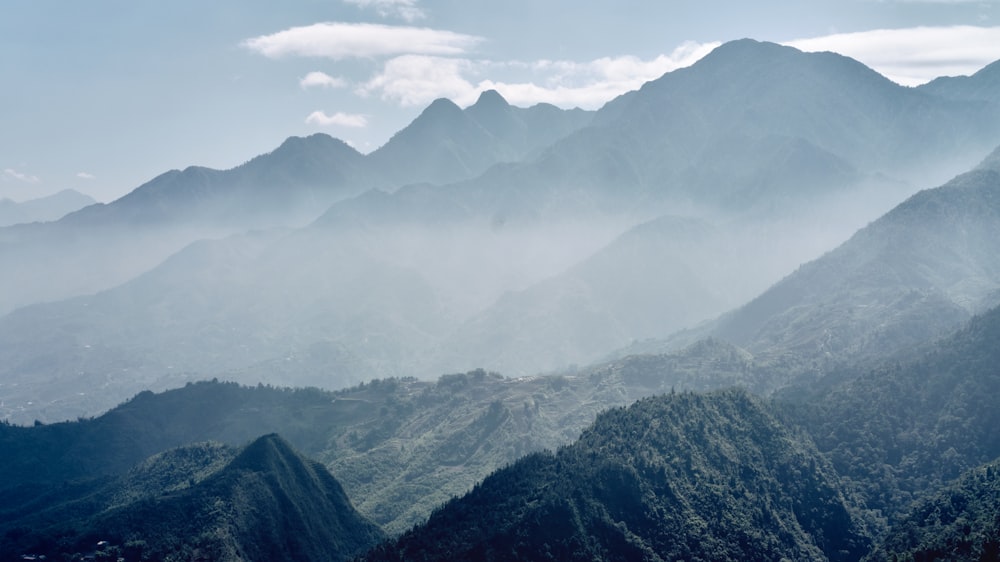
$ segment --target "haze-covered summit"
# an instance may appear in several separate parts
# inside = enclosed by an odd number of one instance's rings
[[[436,99],[408,126],[397,133],[383,146],[369,155],[371,163],[386,174],[391,181],[398,184],[429,182],[446,183],[475,177],[496,163],[517,161],[588,124],[593,113],[581,110],[562,110],[546,103],[526,108],[512,107],[497,91],[489,90],[482,93],[476,103],[463,110],[450,100]]]
[[[95,199],[74,190],[63,190],[54,194],[39,198],[18,202],[8,199],[0,199],[0,227],[33,222],[45,222],[57,220],[69,213],[95,203]]]
[[[270,153],[258,156],[231,170],[218,170],[197,166],[167,172],[147,182],[121,198],[105,205],[96,206],[66,219],[73,224],[84,228],[89,223],[119,222],[143,226],[180,224],[253,225],[283,224],[288,221],[299,222],[338,200],[355,195],[372,184],[379,185],[378,177],[367,170],[363,156],[344,142],[324,134],[315,134],[308,137],[291,137]]]
[[[708,163],[723,165],[742,150],[783,138],[797,138],[829,156],[846,162],[863,173],[885,172],[910,180],[921,176],[902,167],[920,165],[922,156],[934,155],[937,163],[959,158],[965,170],[975,161],[966,154],[970,146],[991,147],[998,118],[997,110],[983,112],[981,106],[958,106],[896,84],[853,59],[832,53],[805,53],[789,47],[746,39],[724,44],[690,67],[676,70],[610,102],[595,117],[595,124],[610,128],[613,141],[640,139],[648,142],[634,145],[649,158],[649,177],[666,180],[686,170],[703,170]],[[955,135],[950,128],[958,127],[963,133]],[[730,181],[731,189],[739,186],[740,181]]]

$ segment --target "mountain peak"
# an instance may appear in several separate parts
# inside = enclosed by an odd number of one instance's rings
[[[431,116],[453,114],[457,112],[461,112],[461,108],[451,100],[447,98],[437,98],[421,113],[421,117],[427,115]]]
[[[273,433],[259,437],[243,449],[233,462],[231,466],[242,468],[257,472],[271,472],[282,466],[296,465],[305,462],[284,439],[277,434]]]
[[[293,153],[308,150],[331,150],[357,152],[355,149],[343,141],[333,137],[324,133],[315,133],[305,137],[293,136],[289,137],[277,148],[271,154],[278,154]]]
[[[472,107],[489,108],[507,108],[510,106],[506,99],[498,92],[495,90],[491,89],[482,92],[476,102]]]

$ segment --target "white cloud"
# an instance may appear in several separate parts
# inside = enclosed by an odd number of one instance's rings
[[[291,28],[273,34],[260,36],[243,41],[242,46],[271,58],[280,58],[286,56],[297,56],[320,57],[334,59],[382,57],[404,54],[449,55],[461,55],[481,41],[479,37],[435,29],[401,26],[392,26],[363,23],[346,23],[329,22]]]
[[[919,85],[940,76],[970,75],[986,65],[1000,58],[1000,27],[951,26],[947,27],[922,27],[898,29],[886,29],[852,33],[846,33],[792,41],[785,43],[804,51],[832,51],[854,58],[900,84],[910,86]]]
[[[322,72],[314,71],[309,73],[299,81],[300,87],[304,89],[312,87],[331,88],[342,88],[347,86],[347,82],[343,79],[338,77],[334,77]]]
[[[440,97],[446,97],[463,106],[473,103],[482,91],[492,89],[499,91],[511,104],[525,106],[543,102],[565,107],[597,108],[612,99],[668,72],[694,63],[716,47],[718,43],[701,44],[690,42],[680,46],[668,55],[661,55],[648,61],[631,56],[607,57],[587,62],[560,61],[514,62],[500,63],[465,59],[416,55],[405,55],[393,58],[386,62],[382,70],[357,91],[363,95],[377,94],[384,100],[396,102],[404,106],[420,106]],[[536,76],[530,81],[501,81],[475,78],[490,70],[515,68],[529,71]]]
[[[475,94],[476,87],[462,75],[474,71],[475,62],[464,59],[437,57],[418,55],[404,55],[387,60],[382,71],[356,91],[363,96],[378,92],[383,100],[396,102],[407,107],[423,105],[439,97],[448,97],[461,105]]]
[[[319,110],[313,112],[306,117],[305,123],[310,124],[314,124],[326,127],[333,126],[356,128],[365,128],[368,123],[366,115],[356,114],[350,114],[339,112],[329,115],[324,112]]]
[[[81,172],[83,171],[76,173],[76,177],[81,179],[88,180],[92,180],[96,179],[96,176],[87,172]]]
[[[370,8],[374,8],[377,14],[382,17],[398,17],[403,19],[408,22],[412,22],[426,17],[425,12],[417,6],[417,0],[344,0],[347,4],[352,4],[364,9]]]
[[[3,169],[3,178],[10,179],[26,183],[40,183],[40,178],[36,176],[20,172],[10,168]]]

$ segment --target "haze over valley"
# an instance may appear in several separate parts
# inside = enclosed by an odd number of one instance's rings
[[[32,556],[137,560],[771,559],[876,560],[931,556],[960,560],[990,559],[1000,552],[997,421],[1000,287],[1000,60],[970,73],[903,85],[850,56],[751,39],[723,42],[598,104],[519,103],[519,90],[502,81],[423,102],[412,120],[373,150],[320,131],[273,140],[272,149],[225,170],[193,165],[160,173],[120,197],[101,202],[75,191],[0,203],[0,562]],[[239,47],[275,60],[285,35],[247,39]],[[418,2],[375,3],[393,17],[418,17]],[[347,87],[330,75],[313,73],[300,89]],[[469,49],[482,38],[448,35],[449,49]],[[355,95],[394,92],[374,79]],[[11,168],[10,181],[32,179]]]

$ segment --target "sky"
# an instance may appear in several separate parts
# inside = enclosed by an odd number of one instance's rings
[[[485,89],[496,89],[512,104],[524,107],[541,102],[592,109],[671,70],[691,64],[723,42],[747,37],[786,44],[808,51],[832,50],[857,59],[903,85],[914,86],[938,76],[967,75],[1000,58],[1000,0],[670,0],[648,1],[514,0],[487,3],[472,0],[173,0],[2,0],[0,14],[0,198],[26,200],[72,188],[104,201],[114,200],[163,172],[197,165],[226,170],[277,147],[285,138],[322,132],[344,140],[365,154],[379,147],[437,97],[447,97],[466,107]]]

